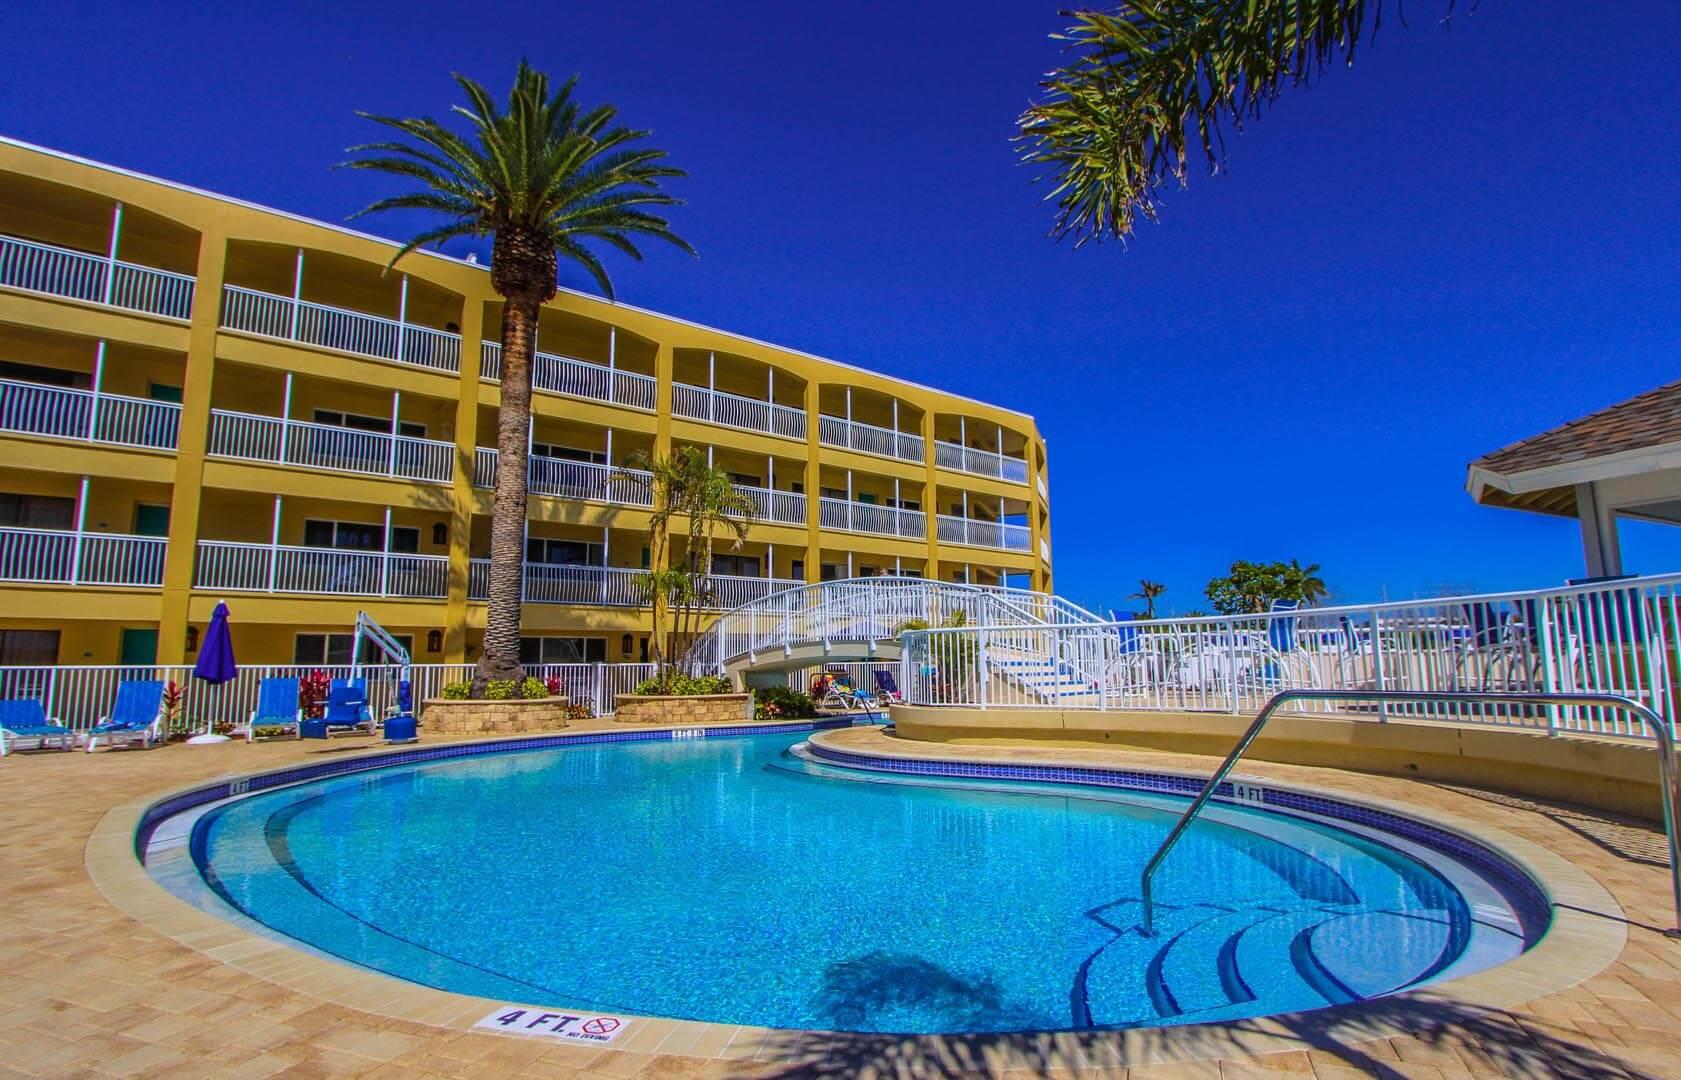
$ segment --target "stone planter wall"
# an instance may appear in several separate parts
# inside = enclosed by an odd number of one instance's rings
[[[512,734],[566,729],[569,700],[566,696],[552,696],[544,699],[478,700],[427,699],[422,703],[421,720],[423,734]]]
[[[659,725],[677,725],[719,723],[739,723],[752,718],[752,696],[749,692],[728,694],[679,696],[675,695],[616,695],[614,720],[621,723]]]

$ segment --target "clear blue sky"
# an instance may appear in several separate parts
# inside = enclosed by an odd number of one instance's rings
[[[1414,0],[1353,70],[1337,70],[1312,92],[1291,94],[1232,145],[1229,176],[1198,176],[1128,248],[1058,246],[1043,238],[1050,217],[1007,141],[1039,73],[1054,63],[1059,1],[1010,3],[622,5],[528,4],[529,25],[491,5],[214,5],[197,14],[146,2],[20,6],[7,15],[10,44],[0,73],[0,131],[25,139],[332,221],[388,190],[379,178],[327,170],[347,146],[374,134],[352,111],[441,114],[456,98],[448,71],[465,71],[503,91],[521,54],[554,74],[581,73],[584,98],[614,102],[690,172],[675,221],[703,257],[656,250],[643,266],[609,255],[621,299],[1033,412],[1049,440],[1057,590],[1099,606],[1120,603],[1141,575],[1167,582],[1166,609],[1202,607],[1201,586],[1235,557],[1316,560],[1339,597],[1408,596],[1444,583],[1486,587],[1541,585],[1581,573],[1574,523],[1475,507],[1462,489],[1466,462],[1485,451],[1675,377],[1681,341],[1681,151],[1676,144],[1681,88],[1674,76],[1681,7],[1672,1],[1484,0],[1446,32],[1434,23],[1441,4]],[[1629,529],[1627,563],[1640,571],[1681,570],[1681,541],[1653,529]]]

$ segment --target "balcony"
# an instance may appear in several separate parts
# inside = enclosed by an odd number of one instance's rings
[[[29,292],[84,301],[184,321],[190,318],[195,286],[194,277],[0,234],[0,285]]]
[[[923,540],[926,535],[926,515],[922,512],[828,497],[820,497],[820,525],[826,529]]]
[[[684,383],[674,383],[672,387],[672,414],[676,417],[804,441],[807,435],[806,414],[803,410],[771,402]]]
[[[751,499],[756,504],[756,519],[760,521],[794,525],[803,527],[806,523],[807,503],[803,494],[745,485],[736,485],[737,490]]]
[[[400,321],[231,285],[224,285],[221,327],[273,339],[294,341],[342,353],[390,361],[442,372],[460,372],[461,335]]]
[[[5,379],[0,379],[0,430],[24,434],[147,449],[175,450],[179,431],[180,406],[176,404]]]
[[[447,594],[448,556],[438,556],[225,542],[200,540],[197,546],[195,588],[220,591],[282,593],[443,599]]]
[[[161,537],[151,537],[9,527],[0,528],[0,581],[12,581],[82,585],[154,588],[161,586],[167,541]]]
[[[534,389],[566,396],[615,404],[650,412],[655,410],[656,380],[652,377],[561,355],[538,352],[534,358],[532,376]],[[481,381],[499,381],[501,365],[501,344],[484,340],[481,344]]]
[[[997,478],[1012,482],[1025,484],[1028,480],[1028,464],[1026,460],[991,451],[981,450],[943,441],[935,441],[935,460],[938,467],[976,475]]]
[[[532,455],[528,459],[528,492],[534,494],[638,507],[650,507],[652,503],[651,476],[645,471]],[[475,451],[474,487],[494,490],[500,452],[494,449],[481,447]]]
[[[941,514],[937,522],[937,537],[940,542],[978,547],[1027,552],[1031,550],[1031,532],[1028,526]]]
[[[925,459],[924,440],[919,436],[843,418],[824,415],[819,417],[819,440],[822,445],[847,449],[921,464]]]
[[[210,456],[246,461],[287,464],[304,468],[445,484],[453,481],[453,442],[387,435],[307,422],[213,409],[206,452]]]
[[[638,583],[646,571],[641,570],[583,565],[561,565],[525,563],[522,600],[529,603],[619,607],[641,607],[646,605],[645,594]],[[708,579],[711,589],[711,599],[707,606],[714,609],[734,608],[780,591],[798,586],[804,582],[782,579],[712,575]],[[470,566],[468,600],[482,601],[488,598],[489,559],[473,559]]]

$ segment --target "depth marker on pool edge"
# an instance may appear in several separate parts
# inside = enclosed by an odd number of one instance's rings
[[[473,1027],[519,1036],[550,1038],[568,1042],[582,1042],[600,1045],[612,1043],[629,1028],[629,1021],[621,1017],[608,1015],[593,1015],[508,1004],[499,1007],[478,1021]]]

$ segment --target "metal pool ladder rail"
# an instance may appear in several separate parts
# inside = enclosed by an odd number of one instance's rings
[[[1660,794],[1677,926],[1665,931],[1668,936],[1681,938],[1681,850],[1677,840],[1678,796],[1676,781],[1676,745],[1673,731],[1663,719],[1648,706],[1621,695],[1604,693],[1342,690],[1305,688],[1285,690],[1271,697],[1147,863],[1141,874],[1142,922],[1140,929],[1145,937],[1154,935],[1152,881],[1154,873],[1271,717],[1283,705],[1292,701],[1356,701],[1390,703],[1473,704],[1528,704],[1610,708],[1624,711],[1642,719],[1656,736],[1659,746]]]

